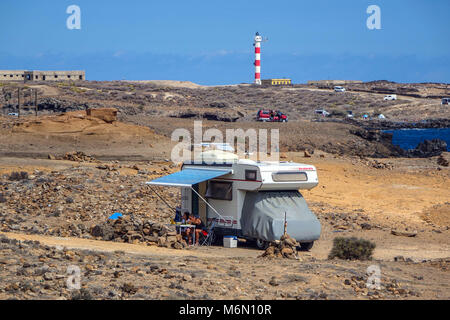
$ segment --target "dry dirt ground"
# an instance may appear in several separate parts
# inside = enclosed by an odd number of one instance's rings
[[[0,117],[0,155],[5,156],[21,156],[45,158],[50,154],[58,155],[77,150],[82,150],[99,158],[108,159],[165,159],[170,158],[169,150],[172,143],[169,139],[156,133],[147,127],[116,121],[110,124],[94,117],[87,117],[84,111],[75,111],[63,114],[51,115],[42,115],[38,117],[26,116],[19,119],[4,118]]]
[[[287,153],[287,157],[292,160],[314,164],[318,168],[320,184],[317,188],[303,193],[312,210],[318,215],[323,227],[322,235],[310,252],[299,252],[299,260],[269,260],[257,257],[262,253],[248,244],[232,250],[219,247],[194,247],[184,250],[178,250],[145,245],[98,240],[83,231],[104,220],[114,211],[165,222],[169,221],[171,213],[153,194],[144,190],[144,181],[178,169],[164,162],[99,162],[104,164],[117,166],[117,172],[98,168],[99,163],[21,158],[0,158],[0,173],[2,177],[2,235],[20,242],[3,239],[1,244],[0,279],[0,298],[38,299],[42,298],[63,299],[91,298],[96,299],[450,299],[448,264],[450,255],[449,226],[450,206],[448,202],[450,191],[445,185],[449,178],[449,168],[439,170],[434,159],[389,159],[392,169],[374,169],[370,161],[321,153],[315,153],[311,159],[297,153]],[[326,260],[336,236],[357,236],[377,243],[373,260],[364,262],[352,261]],[[71,265],[80,266],[82,290],[68,291],[66,284],[68,278],[67,269]],[[367,267],[377,265],[381,270],[381,290],[366,289]],[[28,171],[30,181],[8,181],[7,176],[14,171]],[[173,206],[180,200],[176,189],[164,193]],[[394,236],[392,230],[417,232],[415,237]]]

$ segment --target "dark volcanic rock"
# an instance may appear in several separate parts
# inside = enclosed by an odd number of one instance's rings
[[[68,101],[64,99],[48,98],[42,98],[38,104],[38,110],[41,111],[60,112],[64,112],[80,110],[84,110],[93,106],[89,103],[75,103],[72,101]]]
[[[91,230],[91,235],[95,237],[102,237],[103,240],[108,240],[106,241],[113,240],[114,238],[114,229],[112,225],[108,223],[102,223],[104,224],[94,226]]]
[[[230,106],[226,103],[222,102],[213,102],[209,104],[209,107],[216,108],[227,108]]]
[[[418,157],[423,158],[437,156],[441,155],[442,153],[447,151],[447,144],[445,141],[438,139],[434,139],[432,140],[425,140],[425,141],[418,144],[416,148],[408,151],[408,156],[411,157]]]
[[[383,150],[379,148],[371,150],[367,150],[371,157],[379,158],[388,157],[392,157],[404,156],[407,152],[398,146],[392,145],[392,140],[393,134],[384,132],[377,130],[366,130],[361,128],[354,130],[350,130],[350,133],[370,142],[377,142],[381,144],[384,148]]]
[[[380,142],[384,140],[389,140],[389,142],[392,138],[392,135],[386,134],[388,133],[383,133],[379,131],[373,130],[350,130],[350,134],[351,133],[369,141],[373,141]]]
[[[437,163],[438,165],[448,167],[449,165],[449,161],[445,159],[441,154],[440,156],[437,160]],[[1,194],[0,196],[0,203],[1,201]]]
[[[175,118],[187,118],[204,119],[216,121],[231,122],[236,122],[240,117],[237,113],[221,112],[199,112],[193,111],[187,110],[189,111],[180,112],[173,114],[170,115],[170,117]]]
[[[368,130],[383,130],[406,129],[423,129],[442,128],[446,128],[450,127],[450,119],[431,119],[425,120],[418,122],[404,122],[385,120],[387,119],[380,120],[376,119],[368,120],[361,120],[348,118],[343,121],[357,126],[362,127]]]

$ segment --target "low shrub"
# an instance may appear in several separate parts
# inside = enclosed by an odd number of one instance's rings
[[[358,239],[354,237],[348,238],[338,237],[333,240],[333,247],[328,257],[330,259],[337,258],[347,260],[371,260],[373,252],[376,246],[375,244],[367,240],[363,239]]]
[[[23,172],[12,172],[9,177],[10,182],[11,181],[15,181],[26,180],[28,179],[28,174],[29,173],[21,171]]]
[[[72,292],[71,299],[72,300],[92,300],[94,299],[89,291],[90,290],[88,290],[84,288],[80,288],[82,289]]]

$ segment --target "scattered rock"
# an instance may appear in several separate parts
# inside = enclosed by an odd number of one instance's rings
[[[448,167],[449,165],[449,161],[444,158],[443,155],[440,155],[437,160],[437,164],[441,166]]]
[[[184,281],[191,281],[192,280],[192,276],[191,276],[187,274],[185,276],[184,274],[182,278],[183,280]]]
[[[93,298],[91,294],[88,289],[82,288],[81,289],[73,292],[71,298],[71,300],[92,300]]]
[[[279,282],[276,278],[277,277],[272,277],[270,281],[269,282],[270,285],[273,286],[279,286],[280,283]]]
[[[94,157],[87,155],[83,152],[79,151],[73,151],[75,152],[70,152],[66,153],[62,159],[65,160],[80,162],[97,162],[97,161]]]
[[[163,247],[178,249],[182,249],[187,247],[187,243],[180,235],[176,233],[175,226],[169,226],[153,221],[148,220],[142,223],[140,220],[135,220],[127,216],[120,217],[116,220],[109,220],[104,223],[96,225],[90,229],[90,234],[95,237],[100,237],[104,240],[111,240],[132,243],[143,242],[149,245],[156,245]]]
[[[132,284],[127,282],[128,283],[124,283],[121,288],[123,292],[124,292],[131,295],[135,294],[138,290],[139,289]]]
[[[368,223],[363,223],[360,225],[363,230],[371,230],[372,228],[372,226]]]
[[[282,236],[280,240],[271,242],[268,247],[263,254],[258,257],[271,258],[281,258],[294,259],[298,259],[297,254],[297,248],[299,244],[296,240],[292,238],[287,234]]]
[[[386,162],[386,163],[378,161],[379,160],[372,160],[367,163],[367,164],[372,167],[376,169],[386,169],[391,170],[393,169],[393,165],[390,163]]]
[[[417,234],[417,232],[413,231],[414,232],[403,231],[395,230],[391,230],[391,234],[395,235],[396,236],[413,237],[415,237]]]

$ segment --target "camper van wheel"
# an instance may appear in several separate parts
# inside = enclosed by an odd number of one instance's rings
[[[300,243],[299,250],[302,251],[309,251],[313,246],[314,242],[303,242],[305,243]]]
[[[267,248],[269,244],[267,241],[259,239],[256,240],[256,245],[258,249],[263,250],[267,249]]]

